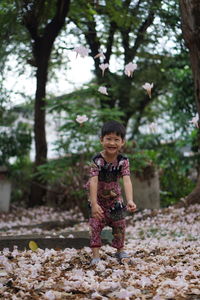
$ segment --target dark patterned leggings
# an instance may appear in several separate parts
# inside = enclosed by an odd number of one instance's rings
[[[91,218],[89,219],[90,231],[90,247],[93,248],[97,248],[101,247],[102,244],[101,239],[101,232],[103,228],[107,225],[111,227],[112,229],[113,238],[111,246],[115,248],[119,249],[124,247],[125,231],[126,223],[125,225],[125,220],[124,218],[116,221],[111,219],[108,214],[104,213],[104,218],[100,220],[95,218]]]

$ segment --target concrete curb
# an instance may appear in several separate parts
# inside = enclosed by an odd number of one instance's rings
[[[29,242],[32,241],[36,242],[39,248],[44,249],[46,248],[51,249],[60,249],[71,248],[80,249],[86,246],[89,246],[89,239],[85,238],[46,238],[40,237],[42,238],[36,238],[32,237],[28,239],[26,238],[20,237],[16,237],[12,239],[2,238],[0,238],[0,250],[4,250],[2,249],[7,248],[12,251],[15,245],[16,246],[17,246],[19,251],[20,250],[24,251],[25,249],[29,250]]]
[[[65,237],[53,236],[52,236],[48,238],[43,236],[37,235],[12,236],[1,236],[0,239],[0,251],[1,251],[5,248],[9,248],[9,250],[13,250],[14,246],[17,246],[19,250],[22,250],[29,249],[29,242],[32,241],[36,242],[39,248],[44,249],[48,248],[49,249],[60,249],[62,250],[66,248],[71,248],[80,249],[84,247],[89,247],[89,233],[85,231],[82,231],[78,232],[70,232],[59,235],[61,235]],[[108,244],[112,238],[109,230],[105,230],[102,234],[102,243],[104,244]],[[68,238],[69,234],[73,234],[74,238]]]

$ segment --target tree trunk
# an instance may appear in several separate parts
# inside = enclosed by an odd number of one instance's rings
[[[183,35],[186,45],[189,50],[189,53],[194,81],[195,96],[197,107],[198,114],[200,118],[200,16],[200,0],[180,0],[180,9],[181,13],[182,31]],[[200,203],[200,174],[195,189],[187,196],[185,200],[187,204]],[[199,131],[199,150],[200,148],[200,129]],[[200,121],[199,124],[200,126]],[[199,168],[200,170],[200,165]]]
[[[45,127],[46,119],[46,115],[45,110],[46,106],[45,102],[46,90],[47,79],[48,69],[48,64],[50,53],[47,54],[47,51],[38,51],[42,48],[41,45],[37,45],[37,50],[36,54],[38,65],[36,76],[36,93],[35,98],[34,121],[34,126],[35,148],[36,153],[35,158],[35,171],[37,171],[37,167],[45,163],[47,159],[47,150],[46,131]],[[36,175],[32,182],[31,187],[31,191],[29,201],[29,206],[31,207],[35,205],[40,205],[44,204],[44,197],[46,193],[46,182],[42,182]]]
[[[36,68],[37,68],[36,77],[36,82],[37,80],[35,99],[34,124],[35,152],[36,150],[35,163],[35,171],[37,171],[37,167],[45,163],[47,159],[47,147],[45,125],[45,108],[46,86],[48,78],[48,66],[54,42],[65,22],[65,19],[69,10],[70,0],[56,0],[55,16],[45,24],[40,24],[44,16],[42,15],[44,3],[35,1],[33,6],[27,7],[26,1],[24,1],[24,9],[25,13],[23,16],[23,22],[30,34],[32,42],[32,52]],[[44,197],[46,193],[46,183],[41,181],[38,176],[34,176],[31,186],[29,202],[28,205],[31,206],[40,205],[44,203]],[[41,31],[41,27],[44,27],[43,31]]]

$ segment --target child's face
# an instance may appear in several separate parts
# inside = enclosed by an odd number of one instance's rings
[[[102,138],[100,140],[105,152],[110,155],[116,155],[121,149],[125,142],[122,138],[114,133],[111,133],[106,135]]]

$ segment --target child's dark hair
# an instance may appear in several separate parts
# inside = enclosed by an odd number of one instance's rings
[[[125,138],[126,130],[124,126],[120,123],[114,120],[110,120],[112,121],[109,121],[105,123],[104,124],[101,130],[101,135],[102,139],[105,135],[112,133],[115,133],[116,135],[121,136],[122,140],[123,139]]]

